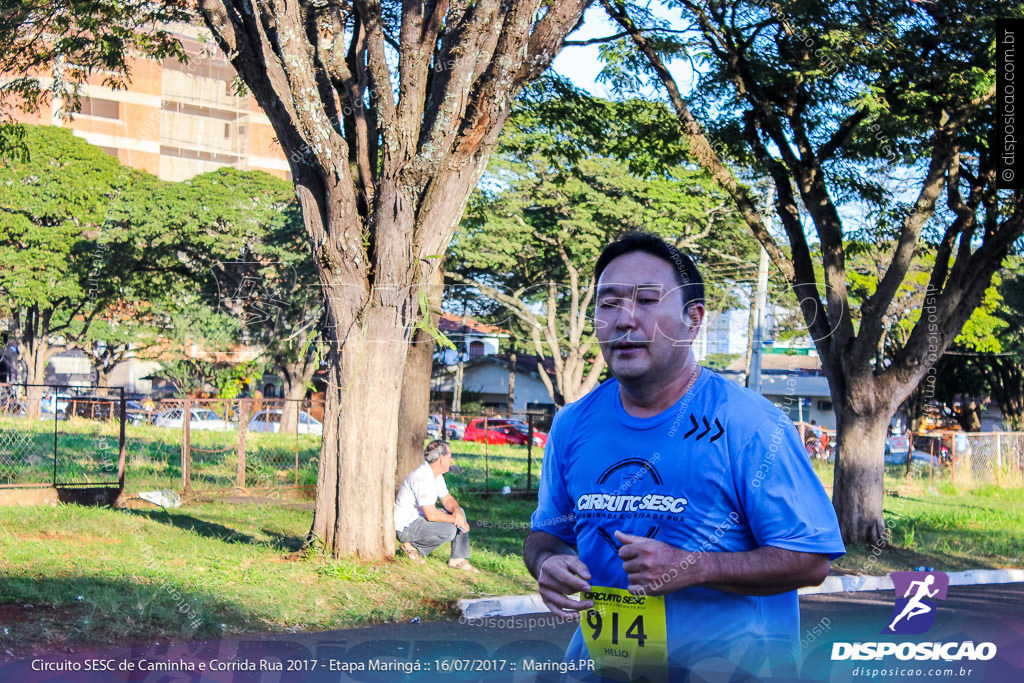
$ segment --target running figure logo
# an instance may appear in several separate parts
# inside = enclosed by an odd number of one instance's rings
[[[929,630],[933,624],[936,610],[935,600],[945,600],[949,582],[948,576],[943,572],[933,571],[929,572],[895,572],[891,573],[896,595],[892,619],[882,634],[921,634]]]

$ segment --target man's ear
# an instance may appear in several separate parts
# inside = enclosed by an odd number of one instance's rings
[[[705,317],[706,311],[704,304],[699,302],[692,302],[683,310],[684,321],[688,326],[699,328],[702,324]]]

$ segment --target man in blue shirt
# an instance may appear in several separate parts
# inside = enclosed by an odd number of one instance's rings
[[[545,454],[538,503],[523,557],[549,610],[585,616],[567,652],[567,660],[594,660],[603,678],[623,680],[679,680],[689,671],[745,672],[754,675],[777,675],[797,660],[799,637],[797,588],[822,582],[832,560],[845,552],[834,511],[790,420],[767,400],[698,366],[690,349],[704,319],[703,281],[691,260],[656,236],[636,232],[606,247],[595,267],[597,286],[595,326],[601,349],[614,377],[556,415]]]

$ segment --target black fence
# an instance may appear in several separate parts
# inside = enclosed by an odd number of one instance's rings
[[[324,401],[251,398],[221,399],[153,399],[127,396],[122,388],[81,388],[51,385],[0,385],[0,487],[55,486],[59,487],[104,486],[139,491],[169,489],[186,492],[220,492],[295,489],[298,495],[312,494],[317,480],[324,415]],[[465,492],[535,492],[551,415],[534,413],[504,414],[478,414],[441,412],[432,414],[424,431],[428,438],[446,437],[452,444],[456,464],[448,477],[454,486]]]
[[[80,388],[58,385],[0,384],[0,487],[54,486],[59,488],[80,487],[122,487],[124,482],[126,445],[125,432],[126,397],[122,388],[94,388],[83,394]],[[84,417],[94,421],[92,428],[69,428],[70,419]]]

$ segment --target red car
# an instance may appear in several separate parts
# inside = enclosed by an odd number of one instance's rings
[[[527,424],[520,421],[501,418],[487,418],[486,443],[493,444],[526,445],[529,437],[529,428]],[[485,433],[484,428],[484,418],[475,418],[467,425],[464,436],[465,441],[484,442]],[[548,438],[547,433],[534,429],[533,434],[533,445],[542,447],[546,445]]]

